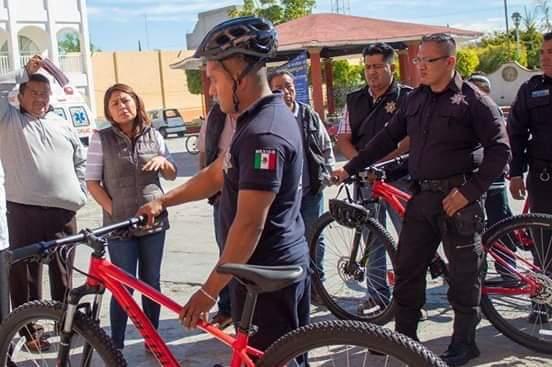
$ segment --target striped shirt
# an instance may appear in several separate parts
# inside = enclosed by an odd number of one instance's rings
[[[88,181],[101,181],[103,177],[103,154],[102,143],[98,132],[94,132],[90,139],[89,143],[85,179]],[[155,137],[160,147],[159,155],[164,157],[176,166],[176,165],[171,155],[161,134],[155,129]]]

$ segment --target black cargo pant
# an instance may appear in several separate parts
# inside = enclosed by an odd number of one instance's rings
[[[10,249],[16,249],[36,242],[52,240],[76,233],[76,223],[75,212],[59,208],[25,205],[7,201],[7,218],[10,241]],[[42,265],[36,262],[22,261],[12,265],[10,272],[10,287],[12,306],[14,308],[26,302],[42,298]],[[64,258],[56,254],[48,265],[51,294],[51,298],[58,301],[63,301],[67,291],[71,284],[71,268],[73,264],[73,256],[69,257],[66,263]]]
[[[539,213],[552,214],[552,161],[531,161],[527,178],[527,188],[530,212]],[[546,230],[542,234],[542,239],[535,244],[540,247],[535,248],[533,253],[536,265],[541,266],[541,263],[547,265],[545,270],[548,274],[552,272],[552,252],[549,248],[551,242],[552,231]]]
[[[483,209],[479,201],[470,204],[451,219],[443,212],[442,201],[445,196],[445,192],[423,191],[414,194],[407,206],[402,230],[400,234],[397,254],[396,283],[394,290],[394,298],[398,307],[396,317],[396,330],[415,339],[421,309],[425,302],[427,269],[441,241],[449,262],[449,285],[448,298],[455,314],[452,343],[474,344],[475,340],[475,330],[480,318],[481,278],[481,269],[483,262],[483,253],[481,243],[481,236]],[[474,222],[473,218],[478,218],[479,223]]]

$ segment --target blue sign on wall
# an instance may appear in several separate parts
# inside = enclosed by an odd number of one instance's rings
[[[291,60],[286,64],[278,68],[279,69],[287,70],[294,76],[296,93],[296,100],[303,103],[309,104],[308,72],[307,55],[308,53],[304,52],[299,55]]]

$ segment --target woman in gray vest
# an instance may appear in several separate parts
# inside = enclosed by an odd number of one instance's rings
[[[160,133],[151,126],[142,100],[129,86],[122,84],[115,84],[106,91],[104,98],[104,113],[111,126],[92,135],[89,146],[86,176],[88,190],[103,210],[103,224],[107,225],[134,216],[140,206],[163,195],[159,176],[172,181],[176,178],[176,167]],[[109,252],[111,261],[129,273],[135,275],[139,267],[139,278],[158,290],[160,289],[160,270],[165,238],[165,232],[168,227],[168,219],[166,211],[157,221],[152,228],[135,230],[121,235],[118,239],[109,241]],[[111,299],[110,318],[114,344],[119,350],[123,348],[127,318],[126,314],[116,301]],[[160,306],[142,296],[142,308],[156,329],[159,323]]]

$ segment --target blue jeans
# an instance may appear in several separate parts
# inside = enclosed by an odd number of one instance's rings
[[[305,226],[305,236],[308,242],[309,241],[315,225],[320,216],[322,215],[324,207],[323,196],[323,192],[313,194],[307,193],[302,199],[300,212]],[[321,235],[318,240],[318,247],[315,262],[315,266],[320,272],[320,279],[324,279],[323,265],[323,261],[325,249],[324,237]]]
[[[219,255],[222,253],[224,246],[223,236],[221,232],[220,214],[219,201],[217,200],[213,206],[213,214],[214,224],[215,238],[217,245],[219,249]],[[229,287],[225,286],[219,294],[218,299],[218,309],[219,313],[226,315],[231,316],[231,304]]]
[[[138,269],[138,278],[158,290],[160,290],[160,271],[165,239],[165,231],[161,231],[150,235],[110,241],[109,246],[109,251],[111,262],[135,277]],[[125,334],[128,316],[115,299],[112,297],[110,307],[110,317],[112,332],[112,337],[115,347],[121,349],[124,347]],[[155,328],[158,329],[159,323],[160,305],[143,296],[142,297],[142,307],[144,312]]]
[[[386,251],[385,247],[382,242],[373,243],[373,248],[369,249],[369,256],[366,268],[367,292],[368,297],[377,300],[388,301],[390,295],[390,291],[387,282],[387,274]],[[374,218],[386,228],[387,213],[389,213],[391,221],[398,235],[402,228],[402,219],[398,213],[385,202],[366,205],[367,209],[374,213]],[[400,179],[392,183],[392,185],[404,191],[407,190],[407,183],[406,179]],[[369,198],[371,194],[371,188],[364,188],[362,191],[363,198]],[[362,237],[366,241],[368,234],[365,230]]]

